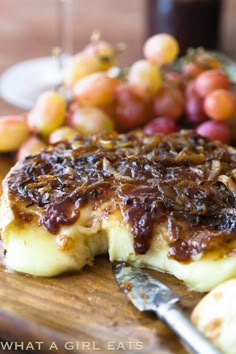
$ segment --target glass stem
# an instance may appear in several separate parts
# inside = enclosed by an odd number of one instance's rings
[[[73,7],[74,0],[55,0],[57,5],[58,30],[58,46],[61,50],[62,54],[71,55],[74,53],[74,14],[74,5]]]

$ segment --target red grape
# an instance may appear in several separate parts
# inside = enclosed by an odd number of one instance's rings
[[[203,106],[203,99],[197,95],[195,94],[186,97],[185,106],[185,108],[186,120],[190,123],[194,125],[197,125],[207,120],[207,117],[204,111]]]
[[[177,87],[165,86],[155,98],[154,97],[153,104],[153,109],[155,116],[163,116],[168,117],[173,119],[177,119],[181,117],[183,115],[184,111],[184,95],[182,91],[178,88]]]
[[[186,85],[185,94],[186,97],[194,95],[197,95],[195,88],[195,81],[193,80],[189,80]]]
[[[188,63],[184,63],[183,68],[184,69],[182,69],[185,76],[190,79],[194,79],[200,74],[204,71],[204,68],[198,64],[194,62],[186,62]]]
[[[85,105],[100,106],[104,106],[109,105],[112,100],[114,92],[118,84],[118,80],[110,77],[104,72],[96,72],[85,77],[79,80],[75,85],[73,89],[74,95],[76,100],[81,104]]]
[[[164,72],[164,79],[167,83],[167,84],[178,87],[185,90],[186,82],[186,80],[181,72],[177,71],[172,69],[173,70],[168,69],[168,70]]]
[[[168,117],[158,117],[160,118],[156,118],[149,122],[144,128],[145,133],[149,134],[150,135],[157,133],[162,133],[167,134],[175,132],[179,129],[178,128],[176,121]]]
[[[127,130],[136,128],[146,123],[148,119],[148,113],[147,104],[137,96],[129,85],[120,85],[117,89],[114,96],[113,106],[114,112],[114,119],[116,123],[119,130]]]
[[[233,115],[235,111],[235,103],[234,98],[231,92],[227,90],[221,89],[214,91],[207,96],[204,101],[204,110],[207,115],[211,118],[215,120],[222,121],[230,119]]]
[[[207,121],[198,126],[197,130],[196,130],[198,134],[202,135],[202,136],[210,138],[212,140],[216,140],[220,141],[225,144],[229,144],[231,139],[231,135],[229,126],[226,123],[213,121]]]
[[[202,97],[206,97],[209,94],[215,90],[220,89],[229,89],[230,85],[229,76],[228,78],[227,74],[219,70],[207,70],[198,76],[195,80],[195,89],[198,94]]]

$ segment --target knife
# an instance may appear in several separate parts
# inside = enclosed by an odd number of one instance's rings
[[[192,353],[199,354],[221,354],[193,325],[183,312],[181,307],[176,304],[180,299],[172,290],[142,270],[133,266],[128,265],[124,262],[115,262],[112,266],[114,276],[119,286],[128,297],[135,307],[140,311],[151,311],[155,313],[157,317],[170,327],[181,339],[185,345]]]

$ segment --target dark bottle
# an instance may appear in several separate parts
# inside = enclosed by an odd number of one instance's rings
[[[192,47],[197,47],[201,46],[207,49],[217,49],[219,44],[220,17],[222,4],[222,0],[146,0],[147,8],[147,36],[162,32],[174,35],[179,42],[180,46],[181,54],[185,53],[187,48]]]

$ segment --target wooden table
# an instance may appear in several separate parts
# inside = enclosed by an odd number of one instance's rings
[[[152,315],[140,313],[134,308],[118,287],[112,275],[111,268],[107,257],[97,257],[93,267],[86,267],[78,274],[67,275],[52,279],[42,278],[35,278],[25,275],[4,272],[4,267],[0,267],[0,280],[1,284],[0,293],[0,332],[3,339],[8,340],[13,349],[15,344],[24,341],[24,350],[29,344],[36,349],[40,346],[36,343],[41,342],[41,352],[48,353],[54,342],[58,349],[57,353],[78,353],[79,348],[84,353],[92,353],[97,351],[104,354],[117,353],[119,348],[121,352],[132,354],[187,354],[177,337],[162,323]],[[165,282],[183,298],[182,304],[186,314],[189,314],[194,305],[198,302],[202,295],[198,293],[188,291],[181,282],[168,275],[152,271],[151,273],[160,280]]]

